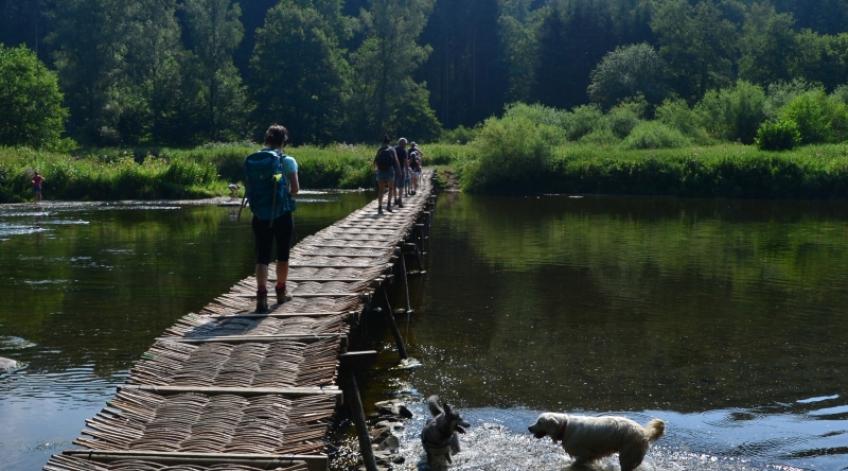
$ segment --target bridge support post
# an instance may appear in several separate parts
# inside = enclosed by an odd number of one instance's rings
[[[384,312],[384,315],[394,336],[400,358],[405,361],[408,357],[408,356],[404,341],[396,321],[388,296],[387,290],[384,287],[383,291],[386,308]]]
[[[353,418],[355,426],[362,458],[367,471],[378,471],[370,436],[368,429],[364,410],[358,385],[353,368],[348,366],[345,370],[345,376],[347,387],[344,396],[350,410],[350,413]]]

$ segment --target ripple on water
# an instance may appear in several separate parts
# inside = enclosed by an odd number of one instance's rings
[[[45,211],[23,211],[21,212],[0,212],[0,217],[43,217],[48,216],[52,213]]]
[[[49,229],[37,226],[27,225],[17,225],[0,223],[0,237],[7,238],[13,236],[27,235],[45,232],[49,230]]]
[[[67,284],[71,281],[62,279],[50,279],[48,280],[22,280],[23,283],[34,288],[45,288],[53,286]]]
[[[0,336],[0,350],[18,350],[29,349],[38,345],[25,339],[20,337],[14,336]]]

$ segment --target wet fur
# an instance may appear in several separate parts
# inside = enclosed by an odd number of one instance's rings
[[[433,417],[428,420],[422,430],[421,435],[422,444],[427,456],[427,463],[432,471],[445,471],[452,462],[451,456],[460,452],[460,447],[458,433],[465,433],[465,428],[470,426],[458,413],[453,411],[449,405],[439,400],[438,396],[433,395],[427,399],[428,407]]]
[[[622,471],[633,471],[641,464],[651,443],[660,438],[664,432],[664,422],[657,419],[652,420],[644,427],[632,420],[616,416],[590,417],[553,413],[543,413],[528,429],[536,438],[551,437],[554,442],[561,441],[565,451],[574,458],[577,464],[585,464],[619,452],[619,461]]]

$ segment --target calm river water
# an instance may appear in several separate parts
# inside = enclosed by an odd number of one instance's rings
[[[541,410],[624,414],[641,421],[657,416],[667,421],[668,433],[649,455],[656,470],[804,469],[838,471],[848,467],[848,204],[622,198],[488,198],[446,193],[440,197],[429,248],[428,277],[412,281],[415,314],[404,325],[412,355],[424,365],[411,371],[388,370],[395,357],[386,340],[379,371],[371,375],[368,399],[374,401],[398,391],[419,399],[436,392],[457,406],[474,425],[457,469],[562,469],[563,453],[546,442],[531,440],[525,428]],[[52,453],[68,447],[86,420],[101,408],[134,360],[178,317],[205,304],[251,270],[252,249],[247,221],[234,222],[231,209],[214,207],[68,205],[0,208],[0,355],[24,362],[27,368],[0,379],[0,453],[3,469],[37,469]],[[301,237],[339,218],[368,199],[365,194],[321,195],[306,197],[298,213],[298,232]],[[418,413],[405,446],[412,468],[419,453],[414,435],[424,416]]]

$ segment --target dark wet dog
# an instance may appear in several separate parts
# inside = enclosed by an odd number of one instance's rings
[[[452,462],[451,456],[460,452],[460,447],[458,433],[466,433],[465,428],[470,426],[459,414],[453,411],[449,405],[441,401],[438,396],[434,395],[427,399],[429,410],[433,416],[425,425],[421,434],[422,444],[427,456],[427,462],[432,471],[445,471]]]

